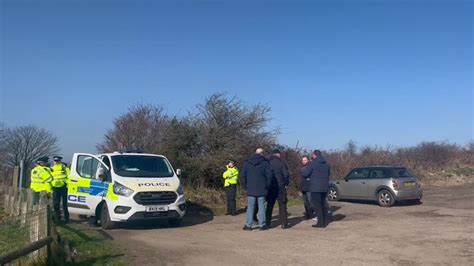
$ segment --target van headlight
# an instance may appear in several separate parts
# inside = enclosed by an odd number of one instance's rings
[[[131,189],[117,182],[115,182],[113,186],[113,189],[114,193],[118,195],[127,197],[131,195],[134,191]]]
[[[181,185],[180,185],[177,190],[178,195],[183,195],[184,193],[184,187]]]

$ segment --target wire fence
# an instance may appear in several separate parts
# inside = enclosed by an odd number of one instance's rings
[[[10,263],[14,265],[22,265],[41,264],[46,262],[48,258],[48,250],[52,241],[51,232],[51,221],[50,200],[46,194],[37,195],[30,190],[8,187],[4,196],[4,207],[3,212],[0,216],[0,264]]]

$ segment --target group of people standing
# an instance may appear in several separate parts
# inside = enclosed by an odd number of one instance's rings
[[[255,153],[244,162],[241,173],[239,173],[234,161],[230,161],[227,166],[227,170],[223,174],[227,203],[227,215],[236,215],[236,190],[239,177],[242,187],[246,190],[247,198],[247,208],[246,219],[243,230],[252,230],[255,212],[260,230],[266,230],[270,227],[273,209],[277,200],[279,204],[279,217],[282,229],[288,228],[287,209],[287,190],[289,183],[289,173],[287,164],[281,158],[281,152],[278,150],[273,150],[270,160],[265,159],[263,148],[258,148]],[[315,220],[313,227],[324,227],[328,224],[327,213],[327,209],[325,201],[329,183],[330,169],[329,165],[321,154],[320,150],[315,150],[310,159],[307,155],[302,158],[302,167],[300,173],[301,176],[299,189],[303,194],[305,205],[305,218]]]
[[[62,162],[62,157],[58,156],[53,156],[53,164],[50,168],[49,157],[45,156],[37,159],[35,167],[32,169],[30,179],[31,179],[30,188],[34,193],[34,203],[38,202],[40,193],[44,192],[48,194],[52,193],[53,198],[54,218],[57,222],[61,219],[60,210],[60,205],[62,202],[64,214],[64,221],[69,223],[69,216],[67,202],[67,198],[68,190],[67,185],[70,172],[69,168]]]

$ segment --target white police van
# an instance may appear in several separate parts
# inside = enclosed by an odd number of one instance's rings
[[[123,153],[116,152],[98,155],[82,153],[75,153],[72,160],[68,188],[68,209],[70,213],[94,217],[104,229],[111,229],[119,222],[129,222],[141,220],[166,219],[173,226],[178,226],[185,215],[186,207],[183,187],[180,182],[180,169],[174,170],[167,158],[161,155],[127,152]]]

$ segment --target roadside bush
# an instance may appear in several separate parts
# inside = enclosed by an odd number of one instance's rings
[[[130,148],[139,148],[148,153],[166,154],[175,166],[183,169],[183,180],[188,186],[199,187],[222,187],[223,181],[221,176],[229,159],[234,159],[239,166],[258,147],[269,149],[275,144],[276,130],[266,130],[269,120],[270,108],[265,105],[248,106],[238,99],[228,97],[224,94],[214,94],[207,98],[202,104],[198,104],[195,110],[183,118],[171,117],[165,114],[162,108],[149,105],[140,104],[131,107],[128,112],[118,117],[114,122],[114,126],[106,134],[102,143],[97,145],[97,149],[101,152],[108,152]]]
[[[327,151],[323,152],[326,158],[331,163],[332,179],[339,179],[347,175],[350,170],[356,167],[375,165],[398,165],[407,167],[411,170],[413,174],[421,178],[429,178],[433,176],[447,176],[447,173],[464,176],[473,175],[474,167],[474,154],[472,151],[472,144],[462,147],[458,145],[447,142],[423,142],[413,147],[398,148],[388,147],[382,148],[377,146],[373,147],[364,146],[358,149],[354,142],[349,142],[344,149]]]

